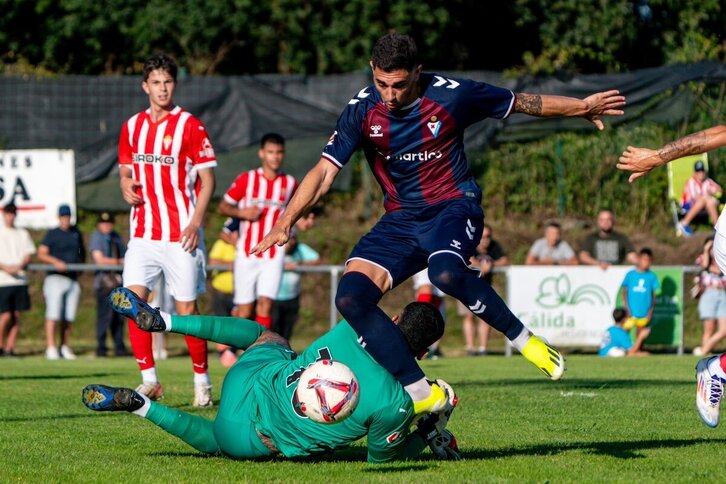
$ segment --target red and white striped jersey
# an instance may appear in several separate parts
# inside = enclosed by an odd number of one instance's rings
[[[722,189],[720,185],[710,178],[706,178],[702,183],[694,176],[687,181],[683,192],[682,203],[684,204],[692,202],[697,198],[703,195],[709,195],[716,196],[722,193]]]
[[[189,223],[193,215],[200,187],[198,176],[198,170],[212,168],[217,165],[215,154],[205,127],[198,119],[177,106],[166,116],[158,122],[151,121],[150,110],[141,112],[131,117],[122,127],[119,143],[119,165],[131,168],[133,178],[141,182],[139,194],[145,202],[131,208],[130,225],[130,237],[173,242],[179,241],[181,232]]]
[[[242,220],[239,229],[240,235],[237,246],[237,250],[249,256],[252,248],[260,242],[271,229],[285,209],[292,196],[297,188],[297,182],[293,176],[280,172],[274,180],[268,180],[264,175],[261,167],[241,174],[237,177],[223,197],[228,204],[242,208],[257,207],[262,211],[257,221]],[[257,254],[258,258],[274,259],[280,250],[284,252],[284,248],[273,245],[269,250],[261,254]]]

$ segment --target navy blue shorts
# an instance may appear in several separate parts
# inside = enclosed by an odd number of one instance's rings
[[[428,256],[438,252],[448,252],[456,254],[468,265],[469,259],[474,253],[482,235],[484,214],[478,201],[467,199],[456,199],[442,202],[419,211],[403,210],[385,214],[354,248],[348,260],[359,259],[367,261],[384,268],[390,275],[394,287],[428,266]]]

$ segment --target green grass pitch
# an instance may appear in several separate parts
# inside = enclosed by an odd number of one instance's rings
[[[124,481],[157,482],[315,482],[389,481],[398,482],[478,482],[489,481],[530,482],[650,482],[721,481],[726,457],[726,428],[706,429],[694,410],[695,381],[693,368],[697,360],[691,357],[655,356],[649,358],[606,360],[591,356],[568,357],[569,369],[562,382],[551,382],[520,357],[491,356],[480,358],[451,358],[423,362],[428,376],[449,380],[461,398],[449,426],[458,439],[464,460],[457,462],[435,461],[427,450],[419,460],[381,465],[367,465],[362,442],[332,456],[303,461],[246,462],[205,456],[141,418],[127,414],[102,414],[89,411],[80,402],[80,390],[88,383],[134,386],[139,378],[133,359],[80,359],[76,361],[47,362],[37,357],[0,360],[0,482],[101,482]],[[167,393],[165,404],[213,418],[215,409],[191,409],[192,379],[189,359],[180,357],[158,363],[158,371]],[[211,364],[215,401],[219,396],[224,370],[215,359]]]

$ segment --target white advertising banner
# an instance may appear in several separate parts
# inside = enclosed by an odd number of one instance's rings
[[[511,310],[536,334],[545,338],[555,346],[598,346],[606,329],[612,325],[612,312],[615,307],[618,293],[624,278],[632,266],[612,266],[605,271],[598,267],[530,266],[513,266],[508,269],[508,304]]]
[[[75,224],[76,216],[75,168],[73,150],[60,150],[43,149],[39,150],[12,150],[0,151],[0,205],[4,206],[13,201],[18,209],[16,223],[18,227],[38,229],[47,229],[58,226],[58,207],[63,204],[70,205],[72,212],[72,220]]]

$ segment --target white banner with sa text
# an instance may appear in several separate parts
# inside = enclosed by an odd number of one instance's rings
[[[618,292],[626,274],[633,267],[627,266],[612,266],[605,270],[598,267],[528,266],[513,266],[508,269],[508,304],[510,308],[530,330],[546,339],[555,346],[599,346],[606,329],[613,324],[612,312],[615,307]]]
[[[18,209],[16,223],[18,227],[38,229],[46,229],[58,226],[58,207],[63,204],[70,205],[72,213],[72,222],[75,223],[76,217],[75,167],[73,150],[38,149],[40,150],[12,150],[0,151],[0,205],[4,206],[13,201]]]

